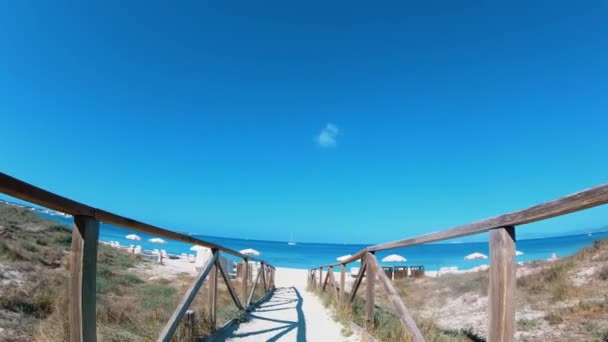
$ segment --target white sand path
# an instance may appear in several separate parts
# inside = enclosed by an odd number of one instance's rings
[[[360,341],[360,337],[356,334],[348,337],[343,336],[341,332],[343,327],[332,319],[330,310],[324,307],[316,295],[306,291],[306,270],[277,268],[275,280],[276,290],[271,298],[251,313],[249,321],[240,325],[225,337],[227,341],[294,341],[298,342],[309,341]]]

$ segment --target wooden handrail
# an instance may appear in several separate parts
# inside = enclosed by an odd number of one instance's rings
[[[432,233],[411,238],[375,245],[365,248],[346,260],[336,263],[321,265],[314,268],[323,267],[336,266],[353,262],[362,258],[366,252],[380,251],[429,243],[486,232],[492,229],[509,226],[518,226],[594,207],[608,203],[608,184],[604,184],[559,199],[530,207],[525,209],[472,223],[455,227],[447,230]]]
[[[190,236],[142,222],[86,205],[53,193],[17,179],[0,172],[0,192],[19,199],[67,214],[75,216],[80,215],[92,217],[99,221],[121,227],[169,239],[219,250],[240,258],[245,258],[255,261],[263,261],[263,260],[252,257],[226,247]]]
[[[393,304],[396,312],[402,322],[415,341],[425,341],[413,319],[392,285],[390,280],[382,270],[374,254],[377,251],[417,245],[486,232],[490,232],[490,260],[488,306],[488,342],[503,342],[512,341],[514,334],[514,303],[516,281],[515,274],[515,226],[538,221],[590,208],[608,203],[608,184],[605,184],[549,202],[533,206],[526,209],[442,231],[416,237],[376,245],[365,248],[346,260],[309,269],[309,278],[317,269],[321,272],[324,267],[328,267],[328,273],[324,283],[314,287],[325,291],[328,281],[335,287],[335,280],[333,276],[333,266],[342,266],[341,276],[344,275],[345,264],[361,259],[362,263],[357,277],[352,287],[348,303],[353,303],[363,278],[367,276],[365,299],[365,318],[368,326],[373,323],[375,294],[374,287],[377,277],[381,281]],[[345,282],[341,278],[341,293]]]
[[[72,234],[72,256],[69,303],[70,337],[72,342],[96,341],[95,299],[97,250],[100,221],[106,223],[169,239],[211,248],[213,256],[202,272],[198,275],[159,336],[158,341],[169,341],[176,330],[180,322],[210,272],[210,309],[213,325],[215,331],[215,316],[218,272],[225,281],[233,301],[239,309],[244,309],[236,291],[228,276],[227,272],[219,261],[219,253],[223,252],[244,259],[246,266],[249,259],[261,263],[261,271],[268,272],[269,278],[265,285],[266,295],[270,294],[268,290],[274,288],[274,267],[261,260],[220,245],[118,215],[77,202],[24,182],[0,172],[0,192],[10,196],[73,216],[75,225]],[[255,283],[251,294],[246,302],[248,306],[255,287]]]

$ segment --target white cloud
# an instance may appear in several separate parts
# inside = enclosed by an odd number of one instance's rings
[[[339,134],[339,130],[337,126],[329,122],[321,131],[319,135],[315,137],[316,142],[322,147],[326,148],[331,147],[336,147],[336,138]]]

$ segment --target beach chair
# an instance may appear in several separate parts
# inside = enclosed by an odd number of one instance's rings
[[[388,278],[388,279],[393,280],[393,267],[391,266],[382,266],[382,268],[384,272]]]
[[[356,278],[358,276],[360,269],[359,267],[351,267],[350,273],[351,277]]]
[[[408,267],[406,266],[396,266],[395,265],[393,274],[394,276],[394,280],[407,278],[406,277],[408,276]]]
[[[416,278],[423,277],[425,273],[424,266],[422,265],[420,266],[411,266],[410,269],[410,273],[411,277]]]

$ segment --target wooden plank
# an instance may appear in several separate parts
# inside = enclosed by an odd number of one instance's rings
[[[261,278],[264,291],[265,292],[269,291],[268,290],[267,285],[266,272],[266,268],[264,263],[262,261],[261,266]]]
[[[345,298],[345,283],[346,269],[346,265],[344,264],[341,265],[340,276],[340,288],[339,290],[340,296],[339,298],[341,302],[344,302]]]
[[[217,317],[216,313],[217,309],[217,294],[218,290],[217,287],[218,269],[214,262],[211,271],[209,281],[209,293],[208,291],[209,298],[208,298],[210,318],[211,322],[211,328],[214,332],[216,328]]]
[[[333,267],[329,267],[328,273],[330,276],[330,280],[333,291],[335,295],[336,300],[339,300],[339,296],[340,296],[338,287],[336,282],[335,277],[333,270]]]
[[[592,188],[548,202],[542,203],[525,209],[472,223],[455,227],[450,229],[415,237],[376,245],[369,247],[359,252],[352,257],[341,262],[350,263],[357,260],[367,251],[378,251],[422,244],[460,237],[485,232],[497,228],[509,226],[518,226],[590,208],[608,203],[608,184],[605,184]],[[339,262],[322,266],[338,266]]]
[[[405,306],[403,302],[394,288],[391,281],[383,271],[376,258],[373,254],[369,253],[366,257],[370,267],[374,269],[374,270],[389,296],[397,313],[406,329],[412,336],[415,342],[425,341],[421,333],[411,315]]]
[[[328,283],[329,277],[329,268],[328,271],[327,270],[326,274],[324,282],[323,280],[322,291],[325,291],[326,287]]]
[[[170,341],[184,315],[189,308],[192,302],[199,291],[206,278],[211,272],[212,276],[214,271],[214,266],[218,256],[218,252],[215,252],[202,271],[195,279],[182,300],[176,309],[160,334],[157,341],[161,341],[166,342]]]
[[[371,253],[367,253],[365,259],[365,263],[367,266],[367,277],[366,286],[365,305],[366,321],[368,325],[373,326],[374,318],[375,294],[374,290],[377,271],[371,264],[369,257]]]
[[[515,269],[515,231],[514,227],[508,227],[494,229],[490,231],[490,258],[489,281],[489,305],[488,309],[489,313],[489,330],[488,342],[500,342],[513,341],[514,333],[514,309],[516,278]]]
[[[88,206],[39,188],[0,172],[0,192],[19,199],[74,216],[79,215],[94,217],[95,209]]]
[[[239,309],[243,309],[243,305],[241,303],[237,293],[232,283],[228,274],[221,263],[219,257],[216,261],[216,265],[219,270],[222,277],[227,286],[230,295],[232,299],[235,304]]]
[[[320,288],[322,285],[323,280],[322,275],[322,271],[323,273],[322,268],[324,267],[319,267],[318,274],[319,272],[318,283]]]
[[[358,274],[352,287],[351,290],[349,301],[351,303],[353,302],[356,296],[356,294],[359,288],[366,271],[367,268],[364,260],[363,260]]]
[[[100,209],[96,209],[95,213],[95,217],[102,222],[134,230],[141,232],[174,240],[202,246],[212,249],[216,249],[240,258],[246,257],[251,260],[260,261],[260,260],[253,257],[244,255],[237,251],[206,241],[202,240],[186,235],[162,228],[117,215],[104,211]]]
[[[0,172],[0,192],[22,200],[61,212],[75,216],[77,215],[90,216],[102,222],[169,239],[198,245],[214,249],[242,258],[247,257],[237,251],[216,244],[152,225],[141,222],[86,205],[78,202],[58,195],[43,189],[27,183]],[[256,261],[262,261],[252,257],[247,258]]]
[[[276,270],[275,268],[271,268],[270,272],[271,276],[271,289],[275,289],[275,276]]]
[[[70,290],[69,305],[70,337],[72,342],[92,341],[96,341],[96,285],[97,251],[99,231],[99,222],[92,217],[78,215],[73,217],[75,225],[72,234],[72,250],[70,270]]]
[[[250,275],[249,274],[250,266],[247,259],[245,259],[247,258],[243,259],[244,264],[244,268],[242,282],[242,289],[243,303],[245,307],[249,307],[249,302],[247,302],[248,298],[248,284]]]
[[[261,271],[262,267],[260,266],[257,273],[256,278],[252,286],[247,302],[249,305],[246,307],[250,308],[249,307],[251,304],[252,299],[256,288],[259,282],[261,275]]]

